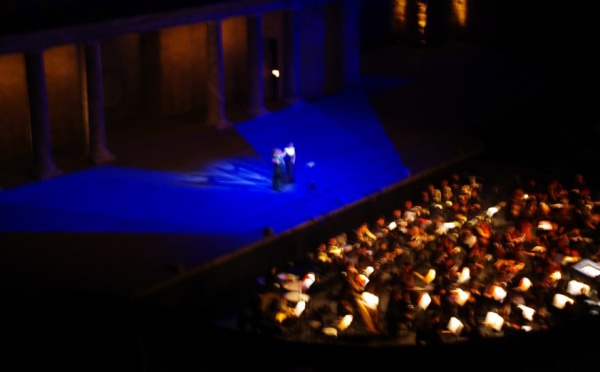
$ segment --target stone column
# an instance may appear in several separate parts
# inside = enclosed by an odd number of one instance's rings
[[[33,162],[33,173],[35,177],[42,180],[62,174],[62,171],[58,169],[53,159],[49,112],[49,108],[46,83],[43,51],[25,53],[25,63],[29,105]]]
[[[297,24],[298,10],[294,9],[285,10],[284,24],[284,59],[282,72],[283,82],[283,99],[286,104],[293,105],[301,101],[298,95],[298,53],[299,44],[298,39]]]
[[[262,26],[262,17],[259,15],[250,15],[246,18],[247,22],[247,35],[249,79],[249,113],[254,116],[264,115],[267,111],[264,106],[264,81],[263,70],[264,66]]]
[[[207,52],[208,66],[207,71],[208,75],[207,88],[208,89],[207,96],[208,103],[207,124],[217,129],[223,129],[231,126],[231,124],[227,119],[225,109],[224,65],[223,49],[222,42],[222,26],[220,21],[209,21],[207,24]]]
[[[107,148],[106,141],[106,136],[102,74],[100,47],[98,42],[94,42],[85,44],[84,49],[88,108],[87,113],[88,117],[88,121],[90,156],[91,161],[96,164],[100,164],[113,161],[115,158]]]

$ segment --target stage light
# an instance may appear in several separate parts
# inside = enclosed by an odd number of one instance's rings
[[[591,289],[589,285],[583,283],[575,280],[570,280],[568,283],[566,291],[570,294],[574,296],[576,296],[582,294],[587,295],[589,294]]]
[[[273,69],[271,72],[273,76],[275,76],[277,78],[281,77],[280,76],[280,71],[276,69]]]
[[[487,313],[483,324],[497,331],[501,331],[502,327],[504,323],[504,319],[498,314],[491,311]]]
[[[451,317],[447,326],[447,329],[451,331],[452,333],[458,337],[462,331],[464,327],[463,323],[458,319],[455,317]]]
[[[377,309],[379,302],[379,297],[371,293],[367,292],[363,292],[361,295],[365,306],[373,310],[377,310]]]
[[[518,287],[517,285],[516,289],[522,292],[525,292],[531,287],[532,283],[527,277],[523,277],[519,282]]]
[[[432,300],[430,296],[427,292],[425,292],[421,294],[418,301],[418,307],[424,310],[426,310]]]
[[[553,298],[552,305],[555,307],[559,309],[564,309],[565,306],[567,302],[573,305],[574,301],[574,300],[562,294],[558,293],[556,293]]]
[[[351,314],[347,314],[341,319],[337,326],[337,328],[338,330],[343,332],[345,330],[350,326],[353,320],[353,315]]]
[[[535,314],[535,310],[532,308],[528,307],[524,305],[518,305],[517,308],[521,309],[522,313],[524,317],[525,318],[530,321],[533,321],[533,315]]]

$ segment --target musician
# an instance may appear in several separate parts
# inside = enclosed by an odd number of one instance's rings
[[[355,230],[357,242],[360,243],[364,243],[369,247],[371,247],[377,240],[377,236],[369,229],[368,225],[365,221]]]
[[[472,218],[474,217],[481,212],[483,203],[482,199],[479,192],[477,188],[471,188],[470,196],[468,197],[467,202],[468,213],[468,217]]]
[[[432,204],[441,205],[442,203],[442,193],[440,189],[436,188],[434,184],[431,183],[427,185],[427,190],[426,190],[429,195],[429,199]],[[449,187],[450,192],[451,194],[451,190]]]
[[[413,201],[409,199],[408,199],[404,201],[404,202],[402,210],[402,220],[407,224],[409,224],[415,222],[419,216],[418,213],[419,210],[414,208]]]
[[[391,230],[387,227],[390,225],[386,221],[386,220],[384,216],[378,216],[371,230],[371,231],[378,239],[385,238],[389,232]]]
[[[568,191],[564,187],[559,181],[558,179],[554,178],[548,183],[547,189],[548,199],[549,204],[553,204],[560,203],[563,198],[568,196]]]
[[[442,179],[441,183],[440,184],[441,198],[441,202],[444,203],[450,202],[451,203],[454,201],[452,188],[449,183],[450,182],[446,179]]]

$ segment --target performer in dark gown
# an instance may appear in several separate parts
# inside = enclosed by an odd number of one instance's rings
[[[291,141],[284,149],[285,158],[284,156],[286,171],[286,183],[295,183],[294,169],[294,165],[296,160],[296,154],[294,145]]]
[[[272,152],[273,173],[272,186],[274,190],[278,191],[282,191],[285,183],[286,183],[286,177],[285,162],[284,157],[285,153],[279,148],[275,148]]]

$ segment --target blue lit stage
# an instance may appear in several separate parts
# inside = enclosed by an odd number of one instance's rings
[[[128,168],[115,165],[100,166],[6,191],[0,194],[3,212],[0,219],[0,230],[7,232],[169,233],[242,234],[259,239],[263,227],[270,226],[280,232],[367,196],[406,178],[409,174],[364,97],[359,93],[349,93],[273,113],[236,125],[236,129],[256,151],[255,156],[225,158],[186,172],[168,172]],[[279,193],[272,191],[270,154],[273,147],[283,147],[290,141],[294,141],[298,154],[296,169],[297,183]]]
[[[262,240],[267,227],[279,234],[326,215],[405,179],[410,175],[365,97],[359,92],[350,92],[311,103],[304,103],[235,125],[235,130],[246,140],[250,150],[233,156],[216,159],[206,156],[210,161],[189,169],[170,171],[124,166],[119,162],[69,173],[59,177],[6,190],[0,193],[0,231],[5,243],[3,254],[6,264],[33,252],[41,262],[62,259],[54,274],[69,283],[73,266],[95,286],[118,285],[116,271],[129,270],[132,263],[137,267],[139,278],[131,278],[128,286],[142,288],[173,274],[164,269],[165,263],[178,263],[188,268],[199,266]],[[271,189],[272,166],[270,156],[272,147],[283,147],[292,140],[297,148],[296,183],[279,193]],[[93,274],[98,262],[111,261],[106,255],[112,256],[112,274]],[[85,279],[79,278],[77,285],[85,286]],[[152,272],[148,279],[140,273]],[[181,164],[188,164],[190,159],[182,159]],[[28,275],[24,266],[20,275]],[[203,154],[193,154],[200,159]]]

